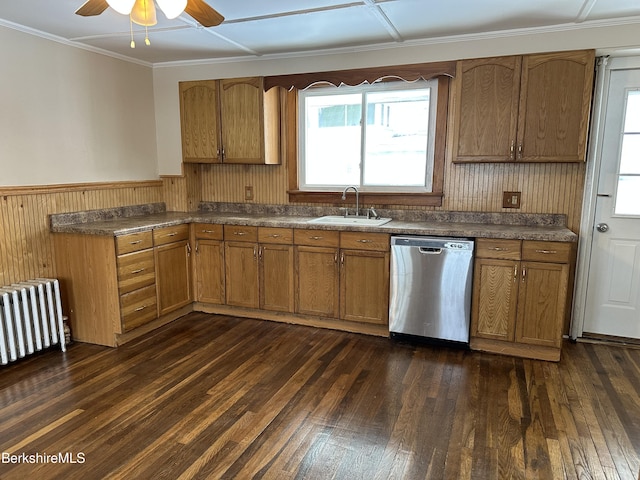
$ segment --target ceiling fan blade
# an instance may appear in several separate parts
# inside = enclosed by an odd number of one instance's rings
[[[107,9],[109,5],[106,0],[87,0],[75,13],[82,16],[94,16],[100,14]]]
[[[224,18],[221,14],[211,7],[203,0],[188,0],[185,12],[188,14],[205,27],[217,26],[223,22]]]

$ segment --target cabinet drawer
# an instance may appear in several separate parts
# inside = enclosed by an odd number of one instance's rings
[[[195,223],[193,229],[194,227],[194,232],[195,238],[199,239],[222,240],[223,238],[223,226],[218,224],[213,224]]]
[[[149,249],[118,256],[117,261],[119,294],[121,295],[155,283],[155,266],[153,249]]]
[[[227,240],[237,241],[256,242],[258,237],[257,232],[257,227],[249,226],[224,225],[224,239]]]
[[[153,247],[153,241],[152,230],[124,235],[115,237],[117,254],[120,255],[146,249]]]
[[[348,232],[340,232],[340,248],[345,249],[370,250],[373,251],[390,251],[390,237],[388,234],[376,233]]]
[[[153,241],[155,246],[157,246],[189,239],[189,224],[182,224],[169,227],[159,228],[153,230]]]
[[[339,231],[316,230],[296,229],[294,231],[294,243],[297,245],[320,246],[335,247],[339,246]]]
[[[260,243],[283,244],[293,244],[293,229],[286,228],[258,227],[258,240]]]
[[[476,257],[483,258],[489,258],[515,260],[520,260],[521,256],[521,240],[490,239],[478,238],[476,241]]]
[[[572,254],[572,243],[562,242],[534,241],[524,241],[522,248],[522,260],[558,263],[570,263]]]
[[[139,326],[149,322],[157,317],[157,306],[156,289],[154,284],[126,294],[120,297],[122,325],[124,331],[128,331]]]

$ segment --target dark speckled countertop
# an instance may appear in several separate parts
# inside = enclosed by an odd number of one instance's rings
[[[392,221],[380,226],[331,225],[310,223],[308,221],[319,216],[340,214],[338,208],[257,205],[253,204],[230,204],[202,203],[198,212],[165,212],[164,203],[52,215],[50,219],[51,232],[117,236],[157,228],[194,222],[205,223],[330,230],[379,232],[397,235],[401,234],[480,238],[492,238],[576,242],[579,237],[566,227],[565,215],[455,212],[439,212],[415,210],[377,210],[382,217],[392,217]]]

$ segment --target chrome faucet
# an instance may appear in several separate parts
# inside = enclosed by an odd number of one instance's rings
[[[342,194],[342,200],[346,200],[346,193],[349,189],[353,189],[355,193],[356,197],[356,207],[355,216],[359,216],[359,191],[357,187],[355,186],[347,186],[344,190]],[[348,210],[345,210],[345,216],[348,216]]]

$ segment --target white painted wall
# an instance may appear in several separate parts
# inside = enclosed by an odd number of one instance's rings
[[[127,180],[142,180],[157,179],[158,173],[151,68],[86,51],[0,26],[0,186],[36,185]]]
[[[181,159],[178,81],[226,78],[246,76],[273,75],[399,64],[405,64],[493,56],[592,48],[602,51],[630,49],[640,47],[640,22],[625,25],[577,27],[556,31],[549,29],[536,29],[525,32],[496,34],[492,36],[470,35],[451,38],[420,45],[410,42],[394,47],[311,55],[296,57],[286,56],[238,61],[156,66],[153,72],[159,171],[161,175],[181,175]]]

